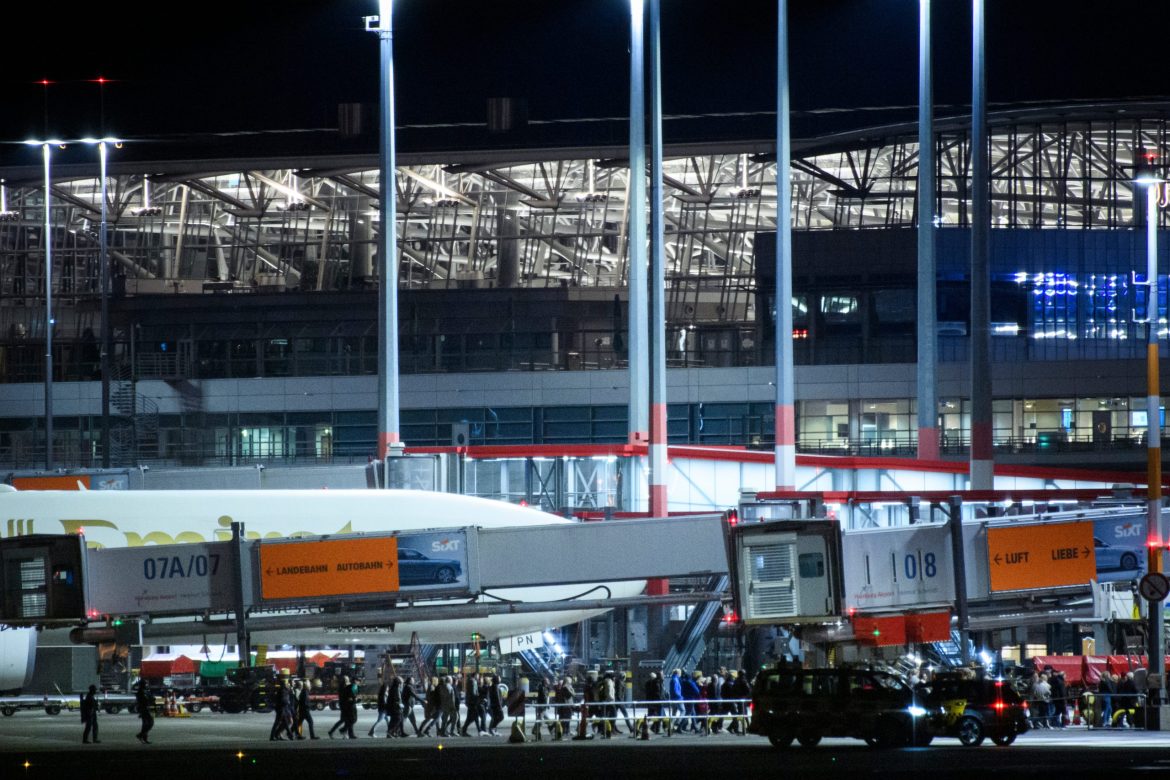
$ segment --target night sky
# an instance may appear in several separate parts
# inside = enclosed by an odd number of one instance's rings
[[[189,138],[197,133],[337,126],[337,103],[377,101],[377,37],[364,31],[361,16],[378,12],[375,0],[336,2],[271,2],[205,0],[179,4],[80,4],[66,12],[47,2],[25,10],[30,22],[23,28],[7,27],[0,140],[99,133],[103,92],[106,131],[129,137]],[[625,116],[628,110],[627,0],[395,0],[398,124],[403,125],[484,121],[487,97],[525,97],[532,120]],[[1138,37],[1170,28],[1170,3],[1147,0],[988,0],[989,96],[993,106],[1006,102],[1160,96],[1170,92],[1168,58],[1156,43],[1140,49]],[[798,136],[912,117],[916,99],[917,0],[790,0],[794,126]],[[756,0],[663,0],[665,113],[769,112],[775,109],[775,2]],[[939,115],[960,113],[970,98],[970,0],[935,0],[936,96]],[[114,80],[102,89],[90,81],[100,76]],[[882,107],[902,107],[900,114],[873,110]],[[852,109],[844,114],[814,113],[837,108]],[[49,79],[47,110],[41,79]]]

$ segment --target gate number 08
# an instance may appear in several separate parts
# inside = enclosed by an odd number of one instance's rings
[[[937,572],[936,558],[935,554],[930,551],[921,556],[921,565],[919,562],[919,556],[914,554],[907,554],[904,559],[904,571],[906,578],[912,580],[918,578],[920,569],[924,578],[932,578],[936,576]]]

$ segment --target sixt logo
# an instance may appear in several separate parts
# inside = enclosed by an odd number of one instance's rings
[[[433,542],[431,548],[433,552],[443,552],[458,551],[461,540],[459,539],[445,539]]]
[[[1144,533],[1142,525],[1135,523],[1127,523],[1115,527],[1115,539],[1121,539],[1135,537],[1140,537]]]

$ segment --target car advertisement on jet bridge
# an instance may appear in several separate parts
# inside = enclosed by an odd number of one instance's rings
[[[398,543],[399,584],[401,590],[441,587],[454,588],[467,585],[467,537],[463,530],[426,533],[405,533],[397,535]]]
[[[845,532],[842,542],[843,574],[846,609],[867,612],[892,609],[915,608],[936,604],[950,604],[954,599],[954,578],[951,560],[949,531],[946,525],[929,524],[904,527],[858,530]]]
[[[1147,519],[1144,513],[1140,514],[1136,514],[1094,519],[1094,545],[1098,582],[1115,582],[1139,579],[1146,570],[1146,535]]]

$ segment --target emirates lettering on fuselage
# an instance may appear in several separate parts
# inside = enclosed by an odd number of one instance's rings
[[[123,530],[116,522],[99,518],[76,519],[58,519],[60,529],[52,528],[54,521],[31,518],[8,518],[3,536],[8,537],[45,533],[85,534],[88,549],[100,549],[110,547],[134,547],[138,546],[230,541],[232,517],[224,515],[216,519],[216,527],[205,533],[194,530],[183,530],[175,532],[161,530],[137,531]],[[258,532],[245,530],[244,537],[250,540],[302,538],[320,535],[321,531],[295,531],[286,533],[279,531]],[[334,533],[340,534],[353,533],[352,524],[348,522]]]

